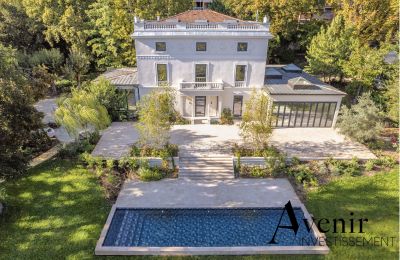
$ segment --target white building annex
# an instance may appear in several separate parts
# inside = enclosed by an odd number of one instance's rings
[[[190,10],[162,20],[148,21],[135,17],[133,37],[135,41],[137,64],[137,98],[165,85],[169,85],[177,90],[177,110],[186,118],[195,123],[208,123],[212,120],[220,118],[223,108],[229,108],[235,117],[240,118],[243,112],[245,102],[249,97],[253,89],[260,90],[264,89],[269,93],[274,101],[274,111],[277,119],[274,125],[278,127],[332,127],[335,122],[341,100],[345,93],[323,83],[314,77],[304,72],[295,65],[266,65],[268,45],[268,41],[273,37],[269,31],[269,22],[265,16],[262,22],[244,21],[207,9],[204,10]]]

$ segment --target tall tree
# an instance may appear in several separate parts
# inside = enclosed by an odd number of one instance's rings
[[[52,45],[65,41],[69,46],[73,46],[77,48],[83,48],[86,46],[87,36],[86,32],[87,24],[87,18],[85,11],[94,0],[78,0],[74,1],[66,0],[67,1],[51,0],[40,1],[32,0],[21,0],[28,16],[37,21],[41,22],[45,27],[44,34],[47,41]]]
[[[361,43],[366,44],[381,42],[388,38],[388,37],[397,42],[399,27],[399,15],[398,17],[399,4],[399,0],[367,0],[369,1],[361,0],[330,0],[329,2],[336,6],[337,11],[344,16],[347,23],[355,28],[356,35],[361,41]]]
[[[24,51],[29,53],[36,50],[41,47],[43,47],[44,42],[44,38],[42,32],[44,28],[42,24],[27,16],[25,10],[20,1],[16,0],[0,0],[0,42],[7,46],[11,46],[10,45],[19,50]]]
[[[370,47],[366,45],[361,45],[358,39],[355,39],[352,46],[352,50],[348,61],[343,64],[343,70],[345,74],[348,78],[352,79],[352,85],[358,87],[358,95],[361,91],[363,87],[367,88],[371,91],[374,84],[379,76],[385,72],[384,56],[386,52],[384,48],[380,49]]]
[[[34,132],[41,128],[41,115],[36,111],[32,105],[32,100],[30,95],[25,92],[27,82],[18,67],[18,63],[15,54],[15,50],[0,44],[0,135],[0,176],[13,177],[25,171],[27,166],[27,158],[23,150],[24,145],[31,141]]]
[[[87,32],[90,37],[88,44],[92,53],[96,58],[97,66],[101,68],[124,66],[133,66],[135,63],[135,59],[134,44],[131,35],[133,33],[134,5],[128,0],[97,0],[92,4],[90,5],[87,14],[89,18],[89,28]]]
[[[351,49],[353,38],[352,29],[345,25],[345,21],[343,16],[337,15],[327,29],[322,28],[320,32],[313,38],[307,52],[306,58],[308,62],[306,70],[311,73],[322,76],[330,80],[334,77],[338,77],[341,81],[344,75],[343,67],[350,55],[352,48]]]
[[[89,69],[90,62],[89,57],[85,53],[78,49],[72,48],[67,59],[64,69],[67,75],[69,75],[76,83],[78,87],[78,89],[81,85],[83,75],[87,73]]]

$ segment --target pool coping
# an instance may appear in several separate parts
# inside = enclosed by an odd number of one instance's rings
[[[119,208],[114,204],[111,209],[101,233],[100,237],[96,245],[95,252],[96,255],[169,255],[173,256],[186,255],[245,255],[268,254],[285,254],[289,255],[302,254],[328,254],[330,250],[327,245],[313,246],[255,246],[233,247],[125,247],[103,246],[103,244],[115,212]],[[320,232],[315,225],[311,225],[312,232],[316,238],[326,238],[324,234]],[[302,209],[306,219],[310,220],[312,216],[308,212],[303,203],[298,206]],[[208,208],[229,209],[229,207],[206,207]]]

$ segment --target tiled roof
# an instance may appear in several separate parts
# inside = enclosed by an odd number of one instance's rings
[[[177,20],[180,22],[190,22],[188,23],[194,22],[197,20],[203,20],[209,22],[223,22],[226,20],[234,20],[238,22],[243,22],[242,20],[223,14],[214,11],[209,9],[204,9],[206,10],[189,10],[178,14],[167,18],[162,20],[163,21],[173,20]]]
[[[99,76],[96,80],[97,80],[101,77],[103,77],[110,81],[111,83],[117,87],[122,88],[128,86],[132,86],[137,85],[137,68],[133,68],[125,67],[126,68],[121,68],[111,69],[105,72]]]
[[[273,69],[281,73],[283,78],[265,78],[264,85],[271,95],[346,95],[346,93],[339,90],[321,81],[317,78],[303,71],[295,73],[286,71],[282,68],[286,65],[266,65],[266,73],[271,71]],[[308,81],[310,83],[315,86],[315,89],[297,89],[292,87],[289,83],[290,79],[292,82],[293,80],[298,81],[299,79]]]

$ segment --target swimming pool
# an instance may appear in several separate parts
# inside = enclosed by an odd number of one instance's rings
[[[224,247],[295,246],[314,246],[316,241],[314,233],[308,231],[303,220],[304,214],[301,208],[293,208],[299,227],[297,235],[291,229],[279,228],[275,238],[277,244],[269,244],[278,224],[283,211],[283,208],[236,208],[192,209],[150,209],[128,208],[116,208],[103,243],[102,247]],[[291,225],[286,211],[280,225]]]

